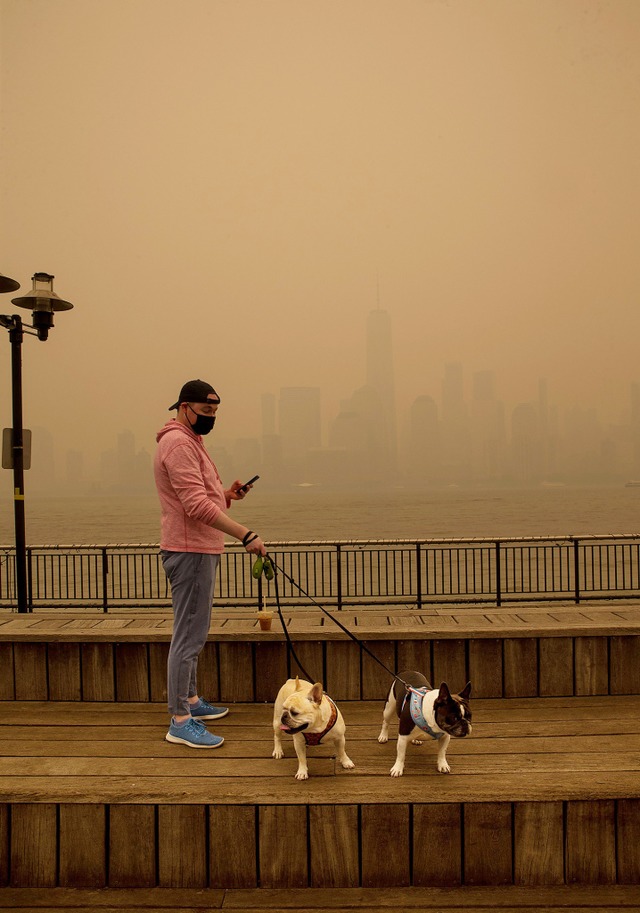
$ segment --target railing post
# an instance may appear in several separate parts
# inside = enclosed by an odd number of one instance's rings
[[[422,588],[421,565],[421,552],[420,543],[416,543],[416,602],[419,609],[422,607]]]
[[[573,548],[574,570],[574,599],[577,605],[580,601],[580,589],[579,566],[579,539],[573,539]]]
[[[32,559],[32,549],[27,547],[26,552],[27,582],[27,612],[33,612],[33,582]]]
[[[336,545],[336,563],[337,585],[337,606],[338,610],[342,610],[342,557],[341,546],[338,542]]]
[[[496,605],[500,607],[501,603],[502,590],[501,583],[501,558],[500,541],[496,540],[495,543],[496,576]]]
[[[102,576],[103,598],[103,612],[108,613],[108,566],[107,551],[106,547],[101,548],[102,556]]]

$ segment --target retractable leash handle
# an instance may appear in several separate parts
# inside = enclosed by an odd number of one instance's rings
[[[364,643],[322,606],[276,563],[272,556],[266,554],[274,569],[274,578],[277,607],[287,642],[296,661],[306,676],[310,678],[300,663],[293,649],[283,616],[281,611],[277,581],[278,572],[282,573],[289,581],[294,586],[326,615],[359,646],[360,650],[365,652],[396,680],[403,684],[407,692],[412,691],[411,686],[391,670],[373,653],[368,649]]]

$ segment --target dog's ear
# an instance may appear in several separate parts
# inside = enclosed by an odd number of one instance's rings
[[[451,696],[450,691],[446,682],[442,682],[439,689],[439,692],[436,699],[438,701],[445,701],[449,700]]]
[[[466,701],[469,700],[472,688],[471,682],[468,682],[462,692],[460,692],[459,696],[461,699]]]
[[[295,691],[303,690],[302,689],[302,687],[300,683],[299,678],[300,677],[296,676],[295,683]]]
[[[323,688],[321,683],[316,682],[313,687],[309,695],[310,699],[316,704],[320,704],[322,699],[323,693]]]

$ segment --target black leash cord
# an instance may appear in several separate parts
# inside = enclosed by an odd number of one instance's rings
[[[278,584],[278,569],[274,560],[268,556],[274,568],[274,584],[277,610],[287,643],[288,648],[301,671],[308,681],[314,681],[305,669],[297,655],[293,646],[282,611],[280,603]]]
[[[408,684],[392,671],[373,653],[368,649],[364,643],[322,606],[309,594],[289,575],[275,561],[271,556],[267,555],[274,568],[274,582],[277,608],[288,646],[301,670],[306,676],[308,680],[311,680],[294,651],[282,612],[280,604],[278,585],[278,571],[282,573],[285,578],[313,603],[359,646],[360,650],[365,652],[396,680],[402,683],[406,690],[410,690]]]

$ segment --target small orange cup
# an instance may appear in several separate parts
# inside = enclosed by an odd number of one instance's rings
[[[273,614],[271,611],[266,611],[264,610],[257,613],[261,631],[267,631],[271,630],[271,626],[272,622]]]

